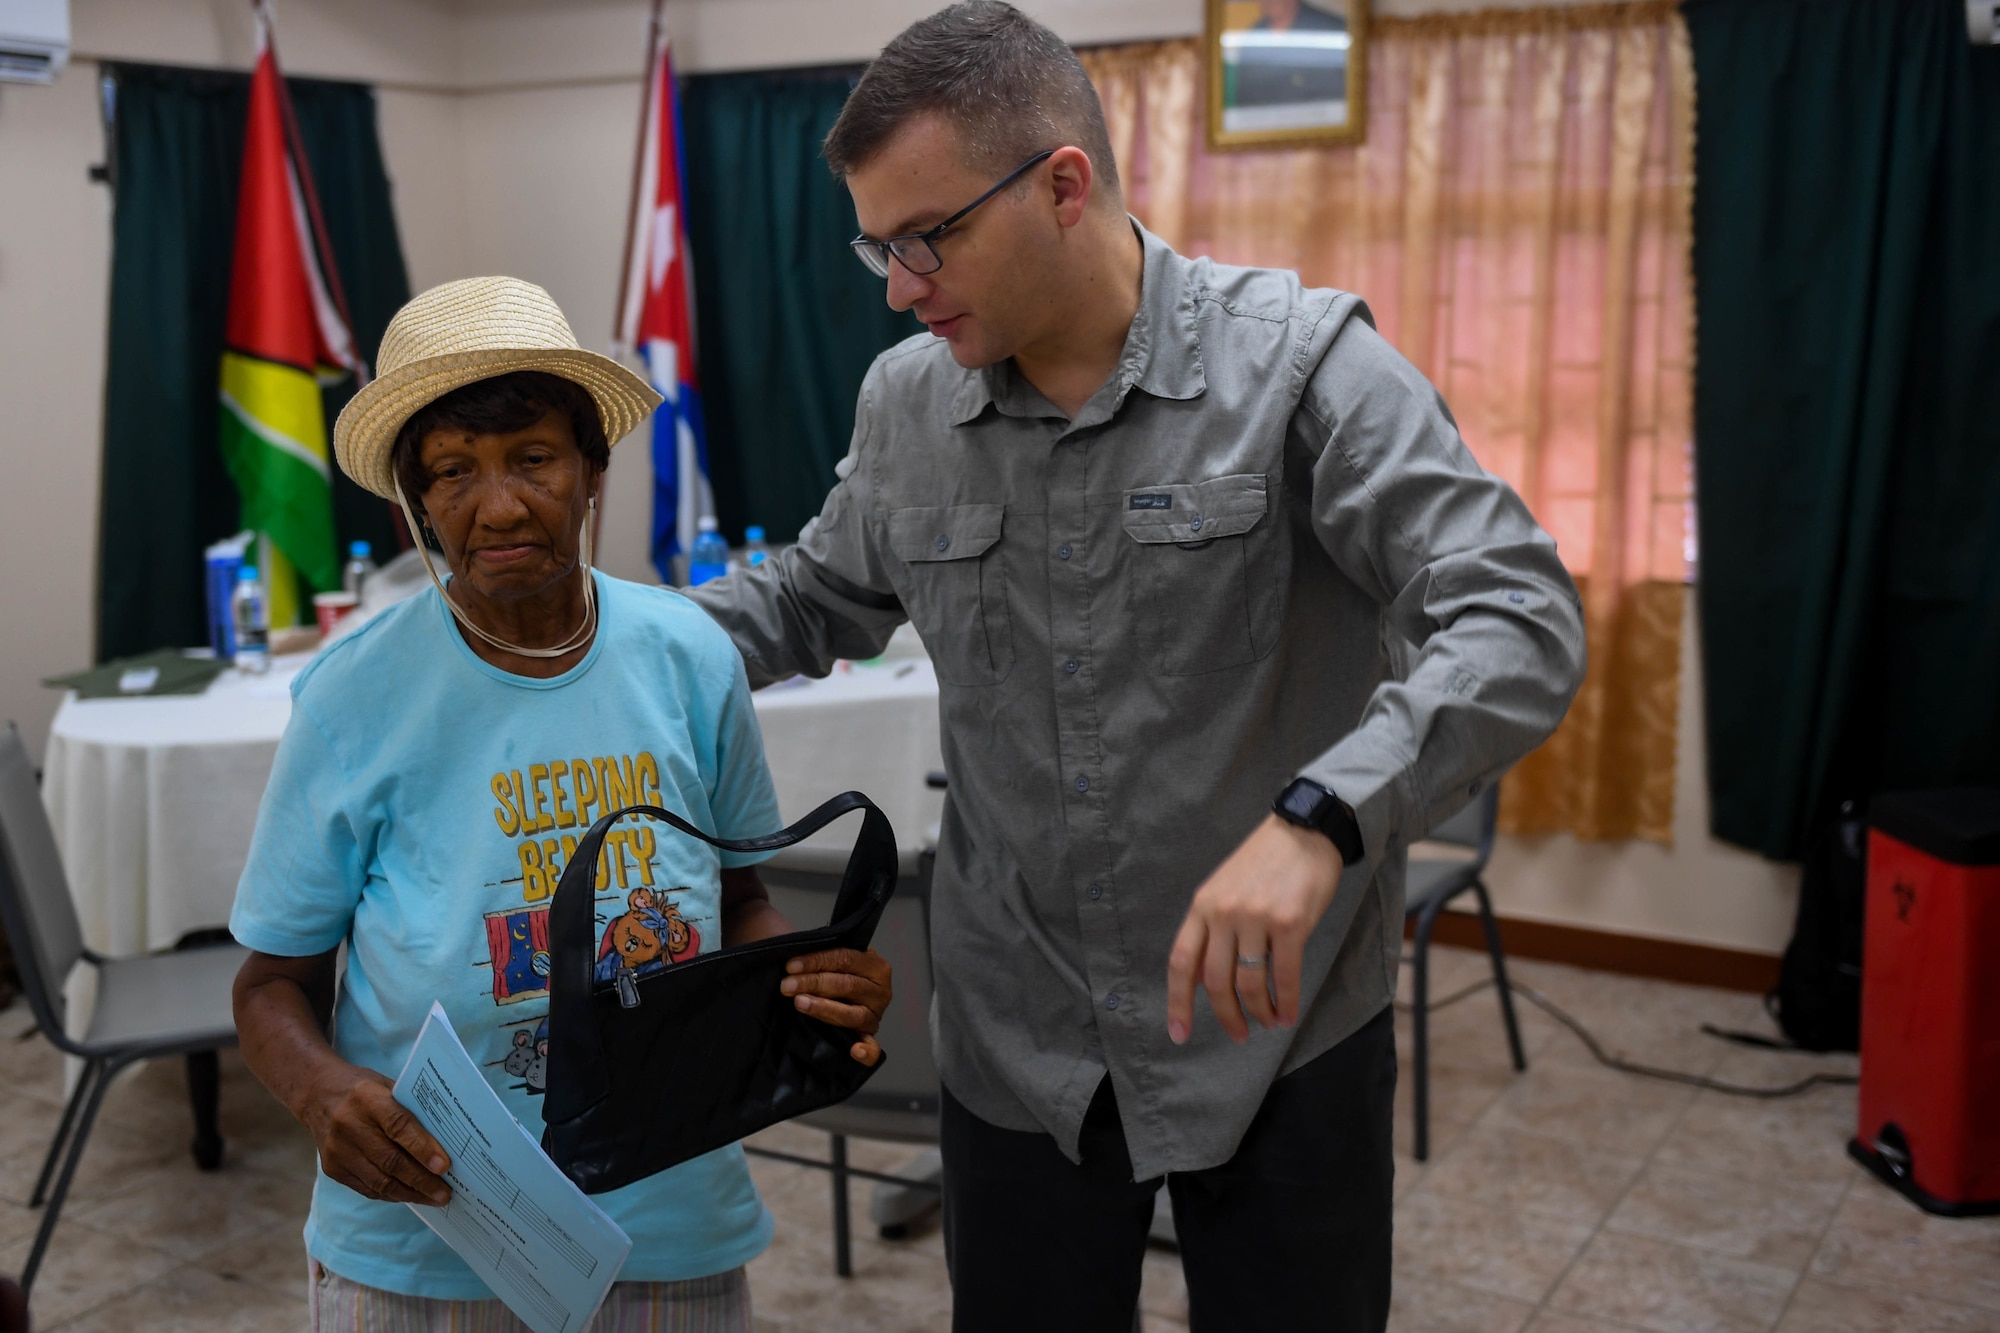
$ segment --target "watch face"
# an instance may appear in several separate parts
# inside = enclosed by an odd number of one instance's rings
[[[1298,781],[1288,788],[1283,797],[1284,810],[1296,823],[1313,824],[1325,795],[1304,781]]]

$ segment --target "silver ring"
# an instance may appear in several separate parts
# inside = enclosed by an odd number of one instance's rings
[[[1267,965],[1267,956],[1260,956],[1252,957],[1239,954],[1236,959],[1238,966],[1245,968],[1261,968]]]

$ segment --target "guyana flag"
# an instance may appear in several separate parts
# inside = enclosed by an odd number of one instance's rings
[[[367,373],[355,353],[311,182],[270,38],[268,18],[259,6],[259,53],[251,83],[220,389],[221,451],[242,500],[242,526],[259,534],[272,626],[296,625],[306,594],[340,587],[340,564],[334,531],[330,463],[320,385]]]

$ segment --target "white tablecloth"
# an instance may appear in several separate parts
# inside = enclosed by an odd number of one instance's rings
[[[225,925],[247,853],[258,807],[290,709],[288,686],[302,659],[279,659],[264,677],[246,677],[227,670],[203,695],[65,700],[54,719],[45,758],[43,791],[75,899],[86,944],[113,957],[169,947],[190,930]]]
[[[941,817],[943,793],[926,788],[926,775],[941,769],[937,682],[930,659],[891,660],[875,665],[842,663],[823,681],[796,680],[769,687],[754,696],[769,765],[784,819],[794,821],[831,796],[850,789],[865,793],[882,809],[894,829],[906,871],[914,868],[915,858]],[[789,864],[834,871],[844,866],[861,818],[849,814],[780,859]]]
[[[288,684],[303,660],[281,659],[266,677],[243,677],[230,670],[200,696],[65,701],[54,720],[45,759],[44,794],[75,897],[86,944],[112,956],[169,947],[189,930],[226,925],[261,799],[290,710]],[[826,680],[786,683],[754,696],[783,816],[789,822],[841,790],[860,789],[888,814],[908,863],[940,816],[942,794],[925,789],[924,776],[940,767],[936,679],[927,657],[841,665]],[[802,862],[839,868],[859,822],[850,815],[813,840]]]

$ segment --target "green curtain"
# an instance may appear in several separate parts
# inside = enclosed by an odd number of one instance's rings
[[[1897,788],[2000,783],[2000,155],[2000,51],[1970,46],[1960,0],[1686,0],[1698,88],[1693,249],[1697,295],[1696,459],[1710,780],[1715,834],[1779,859],[1796,859],[1810,830],[1839,801]]]
[[[219,454],[217,398],[248,87],[248,74],[121,63],[106,65],[109,151],[115,200],[100,537],[97,653],[100,659],[207,642],[202,548],[239,530],[239,499]],[[363,85],[291,78],[288,83],[362,355],[371,364],[387,321],[410,294],[378,140],[373,90]],[[368,540],[380,555],[398,548],[398,531],[386,504],[335,472],[335,527],[341,541]],[[328,427],[354,390],[350,381],[325,393]]]
[[[829,172],[818,151],[859,71],[836,69],[694,76],[685,81],[682,96],[689,238],[694,267],[699,365],[713,485],[721,525],[733,537],[749,522],[764,525],[774,541],[788,541],[819,511],[849,444],[859,385],[875,355],[923,326],[887,308],[882,280],[869,274],[846,247],[858,228],[848,191]]]

